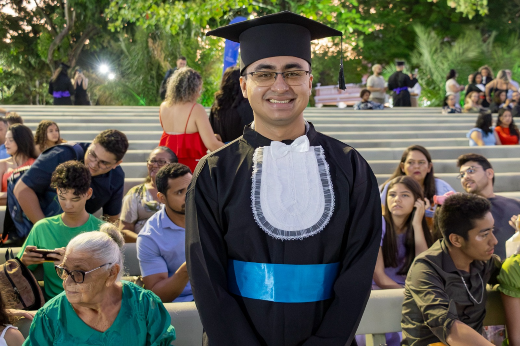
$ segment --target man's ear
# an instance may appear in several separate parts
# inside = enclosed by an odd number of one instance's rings
[[[124,160],[121,160],[117,162],[112,169],[114,169],[118,167],[123,161]]]
[[[157,192],[157,197],[160,203],[165,204],[166,204],[166,197],[163,193],[159,192]]]
[[[242,76],[240,78],[240,85],[242,93],[244,98],[248,98],[247,94],[247,90],[246,77]]]
[[[464,239],[459,235],[453,233],[449,235],[449,239],[452,246],[460,248],[461,247],[462,247]]]
[[[487,175],[488,179],[492,179],[494,176],[494,170],[491,168],[487,168],[485,172],[486,172],[486,177]]]
[[[93,189],[91,188],[89,188],[86,194],[87,198],[87,200],[91,198],[93,194]]]

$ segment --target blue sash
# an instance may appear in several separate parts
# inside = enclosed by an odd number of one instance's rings
[[[333,296],[333,286],[337,276],[339,266],[339,262],[327,264],[302,265],[277,264],[246,262],[234,260],[229,260],[228,265],[228,288],[230,292],[236,295],[248,298],[283,303],[299,303],[314,302],[328,299]]]
[[[60,98],[69,97],[71,96],[69,92],[70,91],[54,91],[53,93],[53,97],[56,98]]]

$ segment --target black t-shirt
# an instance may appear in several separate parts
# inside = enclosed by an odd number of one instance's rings
[[[119,166],[107,173],[92,177],[91,182],[91,187],[93,191],[92,197],[86,203],[86,212],[93,214],[103,207],[103,214],[111,216],[117,215],[121,212],[124,187],[124,180],[125,176],[122,168]],[[21,180],[39,196],[47,191],[56,191],[50,187],[52,174],[57,166],[62,163],[67,161],[76,159],[76,155],[74,151],[64,145],[57,145],[42,153],[27,172],[22,176]],[[77,143],[85,153],[91,143]],[[79,161],[84,163],[84,157]],[[45,215],[48,217],[54,215]]]
[[[498,243],[495,247],[495,252],[502,260],[506,258],[505,245],[506,241],[513,236],[515,232],[514,228],[509,225],[509,221],[513,215],[517,215],[520,214],[520,202],[519,200],[496,195],[494,198],[488,198],[492,205],[491,213],[492,213],[494,220],[494,234],[497,239]]]

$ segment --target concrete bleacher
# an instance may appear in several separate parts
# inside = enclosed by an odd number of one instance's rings
[[[358,111],[325,107],[321,108],[308,108],[304,113],[307,120],[313,123],[318,130],[351,145],[358,150],[369,163],[377,177],[379,183],[385,181],[395,169],[405,148],[410,145],[419,144],[428,148],[433,159],[436,176],[445,180],[457,191],[462,191],[457,175],[456,159],[459,155],[472,152],[481,154],[489,158],[495,169],[496,175],[495,190],[498,194],[513,198],[520,198],[520,146],[469,147],[466,134],[475,124],[477,114],[460,114],[442,115],[439,108],[397,108],[378,111]],[[147,172],[145,161],[152,149],[157,146],[162,132],[158,115],[158,107],[73,107],[1,106],[11,111],[16,111],[24,118],[25,124],[34,130],[41,119],[49,119],[58,123],[63,138],[69,141],[90,141],[102,130],[112,128],[126,132],[130,142],[130,148],[121,167],[125,170],[125,191],[131,187],[142,182]],[[359,334],[374,334],[368,341],[376,345],[382,343],[380,334],[399,330],[401,296],[398,290],[373,292],[366,312],[358,331]],[[182,305],[167,304],[179,337],[175,345],[200,345],[200,323],[194,304],[184,303]],[[128,275],[139,275],[137,261],[130,252],[126,255]],[[490,310],[500,312],[502,308],[497,294],[492,294],[495,304]],[[5,208],[0,208],[0,221],[4,218]],[[495,323],[499,319],[490,317]]]

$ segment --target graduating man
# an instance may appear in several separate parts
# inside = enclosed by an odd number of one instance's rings
[[[388,89],[393,91],[393,107],[411,107],[411,103],[410,94],[408,88],[413,88],[418,81],[414,76],[410,76],[402,72],[404,68],[405,64],[403,61],[398,61],[396,64],[396,71],[389,77],[388,82]]]
[[[317,132],[302,116],[312,89],[310,41],[329,36],[340,36],[340,32],[319,23],[289,12],[283,12],[215,29],[207,34],[226,38],[241,44],[241,86],[244,97],[248,98],[254,112],[254,122],[245,128],[243,136],[203,158],[198,165],[186,197],[186,249],[188,270],[195,300],[205,332],[203,338],[205,346],[312,346],[342,346],[351,344],[368,299],[381,236],[381,205],[375,177],[366,161],[351,146]]]

